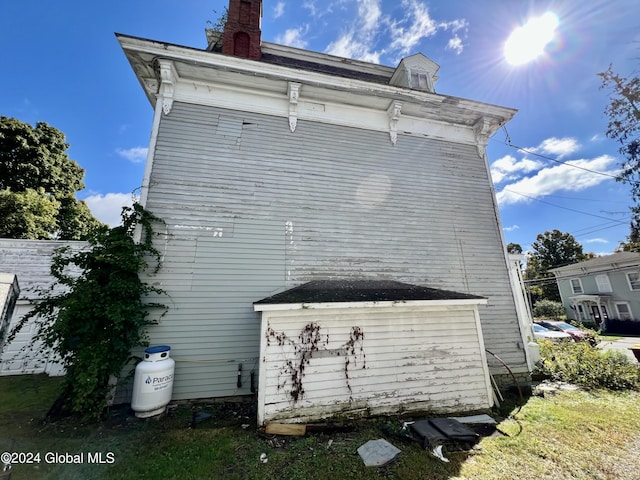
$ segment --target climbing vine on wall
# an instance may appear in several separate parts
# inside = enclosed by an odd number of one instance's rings
[[[28,348],[38,351],[50,350],[60,359],[66,371],[61,394],[49,412],[50,416],[77,415],[87,420],[95,420],[101,417],[113,387],[113,379],[118,379],[125,366],[132,358],[132,349],[147,345],[146,328],[152,322],[149,317],[149,309],[164,311],[166,307],[151,300],[165,292],[141,279],[142,272],[157,272],[160,267],[161,255],[151,242],[155,234],[151,224],[162,221],[137,203],[123,209],[121,225],[113,228],[102,226],[93,231],[88,240],[88,249],[74,253],[68,249],[61,249],[53,256],[51,272],[57,283],[43,293],[43,300],[16,325],[6,342],[11,341],[32,320],[36,321],[36,332]],[[136,231],[141,231],[140,240],[136,242]],[[78,271],[77,275],[70,272],[74,270]]]
[[[366,369],[366,355],[364,351],[364,333],[360,327],[356,326],[351,328],[349,339],[338,348],[329,349],[329,334],[323,335],[319,324],[312,322],[304,326],[296,339],[289,338],[285,332],[277,332],[268,325],[266,332],[267,345],[270,346],[274,343],[283,348],[284,363],[280,371],[277,389],[280,390],[289,387],[288,393],[294,404],[303,398],[305,392],[303,382],[306,370],[313,358],[321,352],[344,357],[344,373],[346,385],[349,391],[351,400],[352,388],[350,384],[350,370],[357,368]]]

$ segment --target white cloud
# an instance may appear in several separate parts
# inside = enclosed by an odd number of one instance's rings
[[[363,25],[362,26],[364,30],[368,32],[373,31],[379,28],[381,15],[380,0],[358,0],[358,16],[362,21]]]
[[[519,161],[511,155],[507,155],[491,163],[490,169],[493,182],[496,184],[506,181],[514,180],[520,177],[524,174],[529,173],[542,167],[543,163],[538,161],[525,158]]]
[[[117,149],[116,152],[117,154],[133,163],[141,163],[145,161],[148,153],[148,149],[144,147],[135,147],[128,149]]]
[[[426,2],[419,0],[402,0],[400,9],[395,9],[403,14],[399,19],[383,13],[380,0],[336,0],[325,3],[318,3],[321,7],[306,2],[302,5],[317,18],[329,12],[340,10],[339,16],[345,20],[346,25],[327,47],[325,53],[377,63],[381,63],[380,59],[384,56],[392,64],[397,64],[400,58],[416,51],[421,40],[442,31],[449,31],[451,36],[446,48],[458,54],[463,51],[468,23],[465,19],[455,19],[451,21],[438,21],[432,18]],[[317,8],[324,9],[320,13]]]
[[[531,197],[539,197],[562,191],[580,191],[598,185],[606,180],[614,180],[609,177],[574,167],[576,166],[612,175],[616,174],[616,170],[609,170],[616,162],[615,158],[608,155],[604,155],[588,160],[584,159],[572,161],[568,164],[564,164],[539,170],[534,176],[521,179],[511,184],[504,186],[503,190],[497,193],[497,199],[500,206],[531,201]]]
[[[312,1],[306,1],[303,3],[303,7],[309,10],[310,15],[314,17],[317,15],[317,10],[314,2]]]
[[[278,18],[283,15],[285,6],[285,2],[284,1],[280,1],[275,5],[274,10],[274,18]]]
[[[504,227],[503,230],[507,232],[512,232],[510,231],[518,230],[520,227],[517,225],[513,225],[509,227]]]
[[[308,31],[308,26],[304,27],[294,28],[286,30],[284,34],[276,37],[276,43],[299,48],[305,48],[308,42],[301,37]]]
[[[589,244],[590,243],[601,243],[605,244],[610,242],[609,241],[605,239],[599,238],[592,238],[594,239],[589,239],[584,241],[583,243]]]
[[[458,55],[459,55],[463,52],[464,46],[462,40],[459,36],[456,35],[450,39],[448,43],[446,48],[450,50],[452,50]]]
[[[547,154],[555,155],[561,158],[576,152],[581,146],[575,138],[566,137],[560,138],[551,137],[551,138],[546,139],[537,147],[527,149],[533,152]]]
[[[121,220],[121,214],[123,206],[131,206],[133,202],[133,197],[131,193],[109,193],[105,194],[93,194],[83,199],[86,203],[95,217],[112,227],[120,224]]]
[[[416,0],[402,0],[402,6],[408,13],[405,18],[398,22],[394,22],[391,26],[393,40],[391,46],[394,50],[397,49],[401,55],[409,53],[418,43],[423,38],[433,36],[437,31],[438,24],[430,16],[428,8],[425,4],[420,3]]]
[[[375,46],[375,41],[380,32],[382,27],[386,24],[387,20],[382,17],[382,12],[380,6],[380,0],[357,0],[358,10],[355,23],[337,39],[329,44],[324,53],[349,58],[353,58],[374,63],[380,63],[380,58],[381,52],[371,48]]]

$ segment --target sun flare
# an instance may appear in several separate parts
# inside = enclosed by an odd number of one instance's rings
[[[553,40],[556,29],[559,23],[558,17],[555,13],[548,11],[541,16],[531,18],[522,26],[515,28],[507,40],[504,47],[504,56],[506,61],[510,64],[515,66],[525,64],[539,57],[544,51],[546,46]]]

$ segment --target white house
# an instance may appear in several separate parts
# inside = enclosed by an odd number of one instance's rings
[[[154,111],[141,203],[165,222],[155,243],[163,254],[163,269],[149,280],[166,291],[167,314],[150,330],[152,343],[171,345],[176,367],[173,399],[220,397],[258,393],[264,407],[263,421],[276,415],[303,415],[332,403],[356,402],[369,394],[366,380],[353,381],[351,399],[342,373],[328,351],[339,350],[357,326],[363,333],[367,359],[386,339],[391,350],[385,359],[368,360],[365,373],[380,376],[386,401],[364,407],[397,410],[406,402],[392,382],[411,377],[417,405],[441,405],[450,410],[487,408],[494,401],[488,391],[488,375],[511,381],[503,366],[485,355],[485,349],[500,356],[522,380],[528,377],[526,338],[516,304],[521,301],[510,271],[485,149],[489,137],[516,114],[512,109],[436,93],[438,65],[420,53],[405,58],[396,66],[385,66],[264,42],[260,38],[261,0],[231,0],[225,34],[204,50],[118,34],[118,39]],[[323,359],[314,357],[307,368],[340,390],[333,399],[314,397],[310,387],[297,399],[292,385],[267,374],[267,364],[278,372],[296,351],[265,344],[268,327],[294,340],[310,325],[329,337]],[[345,306],[325,296],[351,281],[378,287],[372,298],[388,298],[390,305],[350,298]],[[263,300],[313,282],[327,282],[320,301],[270,303]],[[391,282],[399,282],[414,290],[446,293],[415,299],[386,295]],[[414,351],[415,365],[425,373],[413,375],[401,346],[412,342],[423,345]],[[469,402],[459,401],[465,394],[456,378],[464,376],[475,390]],[[395,374],[381,371],[385,363],[394,362]],[[447,363],[440,378],[434,373]]]

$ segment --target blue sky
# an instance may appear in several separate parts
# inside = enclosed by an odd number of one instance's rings
[[[489,141],[488,153],[507,242],[517,242],[527,250],[538,234],[555,228],[573,234],[588,252],[611,253],[628,233],[629,188],[613,179],[619,164],[618,145],[604,137],[608,119],[602,113],[609,99],[596,74],[610,65],[623,76],[637,75],[640,56],[640,5],[637,0],[543,1],[463,0],[325,0],[321,1],[263,0],[262,40],[395,66],[402,57],[421,51],[441,66],[436,92],[519,109],[515,118]],[[141,184],[153,112],[115,38],[115,32],[204,49],[206,20],[215,21],[227,4],[227,0],[111,0],[107,2],[22,0],[0,2],[0,113],[33,124],[42,120],[64,132],[71,146],[68,154],[86,170],[86,189],[78,194],[104,222],[116,222],[121,207]],[[549,11],[554,13],[558,23],[541,56],[515,67],[504,60],[504,44],[514,29]]]

